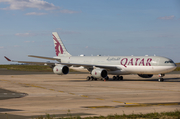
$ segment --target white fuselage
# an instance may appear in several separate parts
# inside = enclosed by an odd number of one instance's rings
[[[133,74],[164,74],[172,71],[176,68],[176,64],[170,59],[164,57],[152,56],[72,56],[68,57],[56,57],[54,58],[59,58],[62,60],[59,62],[64,63],[83,64],[99,65],[108,66],[116,66],[119,70],[112,71],[108,71],[108,74],[118,75]],[[81,67],[78,69],[82,69],[82,67]]]

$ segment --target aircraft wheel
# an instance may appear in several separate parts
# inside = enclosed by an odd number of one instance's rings
[[[113,80],[123,80],[123,77],[121,75],[119,78],[119,74],[118,76],[113,76]]]
[[[123,76],[120,76],[120,80],[123,80]]]
[[[91,78],[92,82],[94,79],[94,77],[92,75]]]
[[[104,79],[109,80],[109,77],[108,76]]]
[[[113,80],[116,80],[116,76],[113,76]]]
[[[86,80],[87,79],[88,82],[91,78],[90,76],[87,76]]]
[[[165,80],[163,78],[159,78],[158,80],[159,82],[163,82]]]

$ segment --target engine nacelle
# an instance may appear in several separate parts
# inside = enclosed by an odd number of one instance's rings
[[[95,78],[106,78],[107,76],[107,71],[103,69],[98,69],[100,68],[96,69],[93,69],[91,73],[91,75]]]
[[[58,65],[54,67],[53,70],[54,73],[60,75],[65,75],[69,73],[69,67],[68,67],[64,65]]]
[[[139,74],[137,75],[143,78],[150,78],[154,75],[150,74]]]

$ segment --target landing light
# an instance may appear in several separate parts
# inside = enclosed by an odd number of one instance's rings
[[[82,56],[86,56],[83,54],[79,55]]]

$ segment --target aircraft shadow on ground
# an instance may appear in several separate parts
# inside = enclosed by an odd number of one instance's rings
[[[110,79],[105,81],[110,82],[115,82],[130,81],[149,81],[156,82],[159,80],[157,79],[153,79],[155,78],[151,79],[131,79],[117,80],[113,80],[111,77]],[[89,80],[87,80],[84,78],[70,78],[73,79],[78,79],[76,80],[63,80],[63,81],[64,82],[86,82]],[[164,78],[164,82],[180,82],[180,78]],[[85,79],[83,80],[77,80],[79,79]],[[104,81],[102,80],[96,80],[99,81]],[[92,82],[92,80],[91,80],[88,82]],[[61,81],[59,82],[62,82],[62,79]],[[93,81],[94,83],[94,80]]]
[[[167,82],[180,82],[180,78],[164,78],[164,81]]]

